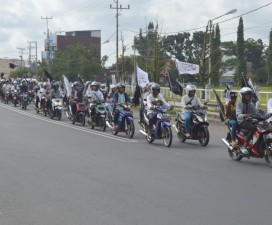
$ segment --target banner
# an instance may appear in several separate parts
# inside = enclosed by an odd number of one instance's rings
[[[70,96],[70,95],[72,91],[71,85],[70,84],[68,80],[64,74],[63,77],[63,78],[66,91],[67,95],[67,97]]]
[[[194,74],[198,74],[199,72],[199,65],[195,64],[188,63],[184,62],[181,62],[177,60],[176,62],[176,66],[178,70],[180,75],[185,74],[189,74],[193,75]]]
[[[142,87],[143,88],[149,83],[148,74],[148,73],[142,70],[138,67],[137,68],[137,75],[138,85]]]

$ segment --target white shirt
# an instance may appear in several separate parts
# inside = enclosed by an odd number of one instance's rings
[[[193,106],[198,105],[203,106],[202,104],[196,95],[193,96],[195,97],[189,97],[189,95],[187,94],[183,96],[181,100],[181,105],[183,109],[184,112],[188,112],[192,111],[189,109],[185,109],[186,106],[189,106],[187,105],[186,105],[189,101],[191,106]],[[190,102],[191,98],[193,100]]]
[[[86,96],[89,97],[94,101],[104,101],[104,97],[102,92],[99,90],[95,91],[86,91]]]
[[[170,107],[170,106],[165,100],[162,95],[162,94],[159,93],[157,97],[154,97],[153,94],[149,94],[147,97],[147,112],[148,114],[153,112],[154,111],[149,108],[154,106],[154,104],[153,103],[155,99],[158,99],[162,101],[163,105],[168,107],[169,109]]]

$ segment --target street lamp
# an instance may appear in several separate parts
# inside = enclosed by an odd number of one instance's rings
[[[233,14],[237,12],[237,10],[235,9],[232,10],[224,14],[213,19],[211,19],[209,20],[207,26],[206,31],[206,33],[209,27],[209,65],[208,69],[209,81],[209,87],[211,84],[211,52],[212,48],[211,50],[212,42],[212,21],[213,21],[226,15]]]

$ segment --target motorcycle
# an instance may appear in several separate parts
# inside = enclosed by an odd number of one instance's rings
[[[41,99],[43,102],[42,107],[42,111],[44,115],[45,116],[49,115],[50,117],[51,115],[48,108],[48,101],[49,101],[48,97],[44,96],[42,96]],[[39,111],[38,107],[36,110],[37,114]]]
[[[239,150],[245,142],[248,131],[243,129],[238,128],[236,137],[238,141],[238,147],[233,148],[230,143],[231,143],[231,127],[227,124],[225,124],[229,127],[229,131],[226,138],[222,138],[222,142],[227,146],[229,155],[231,159],[235,161],[239,161],[244,157],[249,159],[251,158],[264,158],[265,162],[267,166],[272,167],[272,125],[266,121],[262,118],[258,117],[253,117],[248,120],[257,127],[257,131],[254,133],[253,138],[249,143],[247,149],[248,153],[243,153]]]
[[[83,126],[85,126],[85,118],[87,111],[86,104],[84,103],[79,103],[79,102],[75,100],[76,102],[76,110],[75,115],[73,115],[71,105],[69,105],[69,109],[71,116],[72,124],[75,124],[75,122],[79,123]]]
[[[101,127],[99,128],[103,131],[105,131],[107,126],[106,123],[106,118],[105,103],[103,102],[95,102],[91,103],[92,102],[88,103],[88,111],[89,119],[88,117],[87,122],[91,125],[91,129],[94,129],[94,127]],[[91,118],[92,120],[92,124],[90,121],[91,113],[91,108],[94,107],[95,107],[95,113],[94,117]]]
[[[11,91],[10,90],[6,90],[5,93],[4,97],[4,101],[7,105],[8,103],[11,99]]]
[[[25,93],[21,93],[21,98],[20,105],[22,108],[22,109],[26,110],[28,103],[28,98],[29,100],[28,95],[28,93],[24,92]]]
[[[142,130],[139,132],[146,136],[146,139],[148,143],[152,143],[156,140],[158,139],[162,139],[164,144],[166,147],[170,147],[172,143],[172,138],[171,122],[170,124],[171,119],[171,115],[166,113],[167,109],[161,106],[157,106],[154,110],[154,113],[157,113],[157,117],[156,122],[153,126],[151,130],[149,132],[151,135],[148,134],[149,126],[149,120],[145,111],[144,113],[144,117],[143,122],[139,124],[142,126]]]
[[[116,135],[120,132],[125,132],[126,134],[129,138],[133,138],[135,130],[135,128],[133,118],[133,113],[129,106],[128,105],[118,104],[119,108],[120,106],[121,108],[119,111],[119,113],[118,122],[115,130],[113,130],[112,124],[114,120],[114,116],[113,107],[109,107],[111,111],[109,112],[108,113],[108,117],[106,122],[108,127],[111,129],[113,134]]]
[[[14,104],[15,108],[19,102],[18,93],[18,91],[17,90],[13,90],[12,93],[12,103]]]
[[[185,142],[187,139],[192,140],[198,140],[200,144],[200,145],[204,146],[208,145],[209,141],[209,132],[208,128],[209,124],[207,120],[206,111],[205,112],[206,106],[202,107],[198,105],[192,107],[192,114],[190,124],[191,129],[190,133],[190,137],[186,137],[185,132],[186,134],[185,127],[185,119],[184,112],[179,112],[177,115],[176,119],[176,123],[173,127],[177,133],[177,136],[180,142]]]
[[[35,98],[35,92],[36,91],[32,90],[30,91],[29,92],[29,103],[33,102]]]
[[[52,108],[53,109],[49,110],[49,113],[52,120],[55,116],[59,121],[61,119],[62,115],[63,102],[62,98],[54,98],[50,101],[52,101],[51,106],[52,104]]]

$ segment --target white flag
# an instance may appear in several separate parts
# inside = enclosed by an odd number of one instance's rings
[[[199,65],[190,63],[182,62],[181,62],[177,60],[176,62],[176,66],[178,70],[180,75],[183,74],[198,74],[199,72]]]
[[[68,80],[65,75],[63,75],[64,83],[67,95],[67,96],[71,96],[70,95],[72,91],[71,85],[70,84]]]
[[[143,89],[149,82],[148,75],[149,74],[138,67],[137,68],[137,75],[138,85],[142,87]]]

